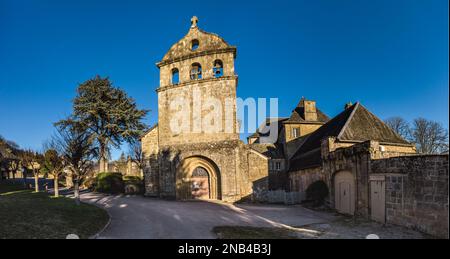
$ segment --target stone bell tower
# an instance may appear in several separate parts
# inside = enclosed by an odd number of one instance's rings
[[[209,199],[235,202],[242,199],[250,199],[253,190],[267,189],[268,167],[267,158],[246,146],[239,138],[236,115],[236,89],[238,80],[234,70],[234,63],[236,56],[236,48],[230,45],[217,35],[198,29],[198,17],[193,17],[188,33],[180,40],[172,46],[157,65],[160,70],[160,84],[157,90],[158,98],[158,123],[142,138],[143,148],[151,160],[145,174],[146,195],[180,199]]]
[[[179,41],[173,45],[157,65],[160,70],[160,85],[157,90],[158,100],[159,142],[160,146],[169,146],[183,144],[210,142],[216,142],[239,139],[236,127],[236,97],[237,77],[234,70],[234,62],[236,55],[236,47],[230,45],[217,35],[203,31],[198,26],[198,18],[194,16],[191,20],[191,25],[187,34]]]

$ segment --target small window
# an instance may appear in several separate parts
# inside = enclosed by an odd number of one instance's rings
[[[295,138],[299,137],[300,135],[300,129],[298,128],[293,128],[292,131],[292,137]]]
[[[193,63],[191,67],[190,76],[191,80],[202,79],[202,69],[200,64],[198,63]]]
[[[175,69],[172,69],[172,81],[171,79],[172,84],[178,84],[179,82],[179,70],[177,68],[173,68]]]
[[[275,170],[280,171],[281,169],[281,162],[275,162]]]
[[[199,41],[195,39],[196,40],[192,40],[191,45],[191,50],[194,51],[198,49],[199,47]]]
[[[221,60],[216,60],[214,63],[213,71],[214,73],[214,77],[217,78],[222,77],[223,75],[223,64]]]

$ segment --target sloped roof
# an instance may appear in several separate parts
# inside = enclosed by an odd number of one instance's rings
[[[285,122],[308,122],[304,117],[304,109],[305,109],[303,100],[305,100],[306,99],[302,98],[295,109],[292,111],[291,115],[287,121]],[[324,123],[328,121],[329,121],[329,117],[320,110],[321,109],[316,108],[317,116],[317,122],[321,122]]]
[[[284,154],[283,149],[280,145],[276,144],[264,144],[254,143],[256,144],[252,144],[248,145],[254,150],[270,158],[275,159],[282,159],[284,158]]]
[[[258,128],[256,132],[249,136],[248,138],[257,138],[263,136],[267,136],[271,133],[270,132],[268,128],[273,122],[277,122],[278,124],[278,134],[281,132],[282,128],[282,124],[281,122],[285,121],[289,118],[281,117],[277,117],[279,118],[266,118],[265,122]],[[265,133],[260,133],[260,129],[263,129],[264,132],[267,132]],[[277,138],[278,140],[278,135]]]
[[[360,141],[375,140],[380,142],[402,144],[410,144],[396,133],[380,119],[369,111],[363,106],[361,104],[357,103],[354,108],[356,111],[351,118],[349,122],[343,130],[338,136],[339,140]]]
[[[148,134],[154,129],[158,127],[158,123],[155,124],[144,132],[139,138],[140,139],[144,138],[147,134]]]
[[[360,142],[369,140],[373,140],[386,143],[399,144],[411,144],[399,136],[381,120],[359,103],[356,103],[339,114],[314,132],[309,135],[301,147],[297,151],[291,160],[290,167],[290,171],[297,170],[314,166],[319,166],[321,162],[320,148],[322,139],[329,137],[335,137],[341,141],[349,141]]]

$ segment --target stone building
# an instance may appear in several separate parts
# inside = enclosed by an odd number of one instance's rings
[[[239,139],[236,115],[236,90],[238,78],[234,70],[234,63],[236,56],[236,47],[230,45],[219,36],[199,29],[197,25],[198,19],[194,17],[188,33],[179,41],[173,45],[157,65],[160,71],[160,84],[156,91],[158,95],[158,123],[141,138],[142,148],[149,163],[144,171],[145,179],[146,195],[182,199],[217,199],[231,202],[250,198],[254,191],[267,189],[268,166],[267,157],[250,148]],[[216,116],[216,111],[209,108],[211,102],[217,102],[223,108],[224,116]]]
[[[271,118],[266,120],[265,125],[260,125],[260,130],[248,137],[248,142],[251,148],[263,154],[269,158],[269,190],[289,189],[289,185],[287,171],[289,167],[289,161],[302,143],[307,135],[317,130],[329,120],[328,116],[323,113],[320,109],[316,107],[316,102],[311,100],[306,100],[303,96],[289,117]],[[278,136],[275,143],[265,143],[261,137],[270,134],[270,127],[274,126],[274,122],[278,128]],[[259,132],[267,132],[264,134]]]
[[[448,237],[448,155],[426,156],[416,154],[415,146],[398,135],[381,120],[359,103],[346,105],[341,113],[331,119],[318,108],[315,101],[301,98],[289,117],[268,118],[255,134],[248,137],[248,144],[244,144],[239,138],[236,115],[236,90],[238,78],[234,70],[236,48],[230,45],[217,35],[201,31],[197,25],[198,20],[194,16],[189,33],[172,46],[157,66],[160,70],[160,84],[156,91],[158,95],[158,122],[142,136],[141,141],[147,163],[144,170],[146,195],[182,199],[217,199],[232,202],[247,199],[267,201],[270,193],[294,194],[300,201],[320,199],[341,213],[369,218],[377,221],[409,226],[440,237]],[[224,108],[225,116],[218,116],[211,109],[211,99]],[[272,129],[277,129],[276,139],[267,144],[267,137]]]
[[[300,134],[290,152],[286,143],[280,140],[289,131],[283,122],[287,119],[271,119],[269,123],[281,121],[279,141],[270,147],[274,149],[262,153],[277,160],[284,160],[285,170],[269,178],[272,183],[277,180],[285,181],[285,190],[301,194],[302,200],[312,200],[318,198],[312,196],[318,193],[318,186],[325,190],[322,196],[329,206],[344,214],[360,216],[384,223],[391,223],[411,227],[439,237],[448,237],[448,155],[418,155],[415,146],[401,138],[382,121],[360,104],[347,104],[342,112],[330,120],[325,119],[323,124],[304,135]],[[253,146],[260,145],[259,149],[270,144],[258,144],[258,134],[254,134],[249,139]],[[283,153],[279,157],[273,154]]]
[[[22,166],[18,154],[20,151],[13,147],[8,144],[7,142],[0,139],[0,181],[4,179],[14,179],[23,177]]]

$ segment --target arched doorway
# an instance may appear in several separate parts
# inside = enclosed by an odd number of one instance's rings
[[[199,167],[195,168],[192,174],[191,181],[191,194],[193,199],[210,199],[210,194],[209,187],[210,185],[209,174],[205,168],[199,166]]]
[[[354,215],[355,207],[355,181],[353,175],[348,171],[342,171],[335,174],[334,179],[334,188],[335,204],[335,208],[337,211],[345,214]]]
[[[196,156],[184,159],[177,168],[176,185],[176,198],[181,200],[200,199],[221,199],[220,190],[220,176],[218,168],[213,161],[205,157]]]

